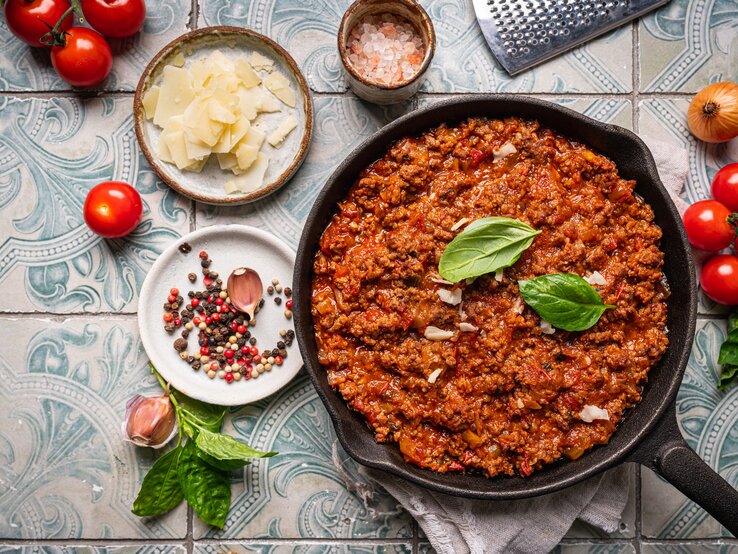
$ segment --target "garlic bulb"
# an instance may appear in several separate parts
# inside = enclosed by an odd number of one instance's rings
[[[171,440],[177,433],[177,425],[175,412],[167,394],[156,397],[145,397],[141,395],[136,395],[129,400],[126,406],[126,414],[122,430],[125,439],[139,446],[145,446],[155,448],[161,448]]]

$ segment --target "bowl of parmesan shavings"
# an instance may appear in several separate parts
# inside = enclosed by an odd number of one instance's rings
[[[154,57],[143,72],[134,97],[134,122],[137,139],[149,164],[162,180],[181,194],[201,202],[222,205],[244,204],[260,199],[277,190],[289,180],[304,160],[311,140],[313,121],[312,102],[307,82],[290,54],[271,39],[248,29],[232,27],[209,27],[187,33],[168,44]]]

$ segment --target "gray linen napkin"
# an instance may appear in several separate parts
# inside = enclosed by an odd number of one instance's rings
[[[577,518],[610,533],[617,530],[628,495],[627,467],[623,465],[562,491],[530,499],[505,502],[481,501],[454,497],[429,491],[404,480],[383,472],[363,467],[358,470],[361,474],[385,488],[417,521],[439,554],[481,554],[508,553],[535,554],[548,552],[557,545]],[[687,150],[653,139],[645,138],[657,164],[662,181],[682,214],[687,205],[678,196],[685,185],[688,168]],[[346,470],[334,444],[334,462],[349,489],[361,499],[368,508],[373,496],[372,487],[355,479]]]

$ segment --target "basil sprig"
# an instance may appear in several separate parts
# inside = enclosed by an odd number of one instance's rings
[[[220,528],[224,526],[230,508],[231,494],[229,472],[249,464],[248,459],[274,456],[277,452],[261,452],[228,435],[221,434],[220,430],[226,411],[225,407],[212,405],[189,398],[177,391],[170,389],[152,366],[153,372],[164,389],[169,391],[169,397],[175,409],[180,434],[177,446],[159,458],[146,475],[132,509],[133,513],[140,516],[157,516],[172,510],[184,499],[191,505],[199,517],[206,523]]]
[[[722,365],[718,387],[720,390],[724,390],[729,386],[734,383],[738,376],[738,312],[736,312],[729,317],[728,324],[728,333],[725,342],[721,345],[718,363]]]
[[[580,276],[571,274],[552,274],[540,276],[532,279],[518,281],[518,285],[524,301],[543,319],[555,327],[567,331],[584,331],[595,325],[606,310],[616,307],[605,304],[597,291]]]
[[[464,279],[476,277],[512,266],[520,257],[523,251],[530,247],[534,239],[541,232],[518,220],[502,217],[488,217],[472,222],[446,246],[439,262],[439,272],[444,279],[453,282],[458,282]]]

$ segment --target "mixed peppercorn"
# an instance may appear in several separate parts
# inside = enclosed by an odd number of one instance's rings
[[[295,335],[292,329],[280,329],[280,339],[272,349],[258,350],[256,337],[252,336],[249,327],[256,326],[256,318],[241,312],[231,305],[231,301],[218,273],[209,269],[212,261],[204,250],[199,255],[205,290],[187,292],[187,304],[177,288],[172,288],[163,307],[164,330],[171,334],[181,329],[181,337],[173,341],[173,347],[194,370],[204,370],[211,379],[218,377],[228,382],[259,378],[261,374],[272,370],[274,366],[281,366],[288,354],[287,349],[292,343]],[[292,315],[291,288],[283,288],[275,278],[267,290],[270,295],[283,293],[287,297],[285,315],[288,320]],[[199,349],[193,353],[188,352],[188,339],[191,331],[197,331]],[[184,243],[178,249],[184,254],[192,250],[188,243]],[[188,280],[193,283],[197,281],[196,273],[188,273]],[[264,305],[263,297],[255,310],[255,315]],[[277,295],[274,302],[279,306],[283,300]]]

